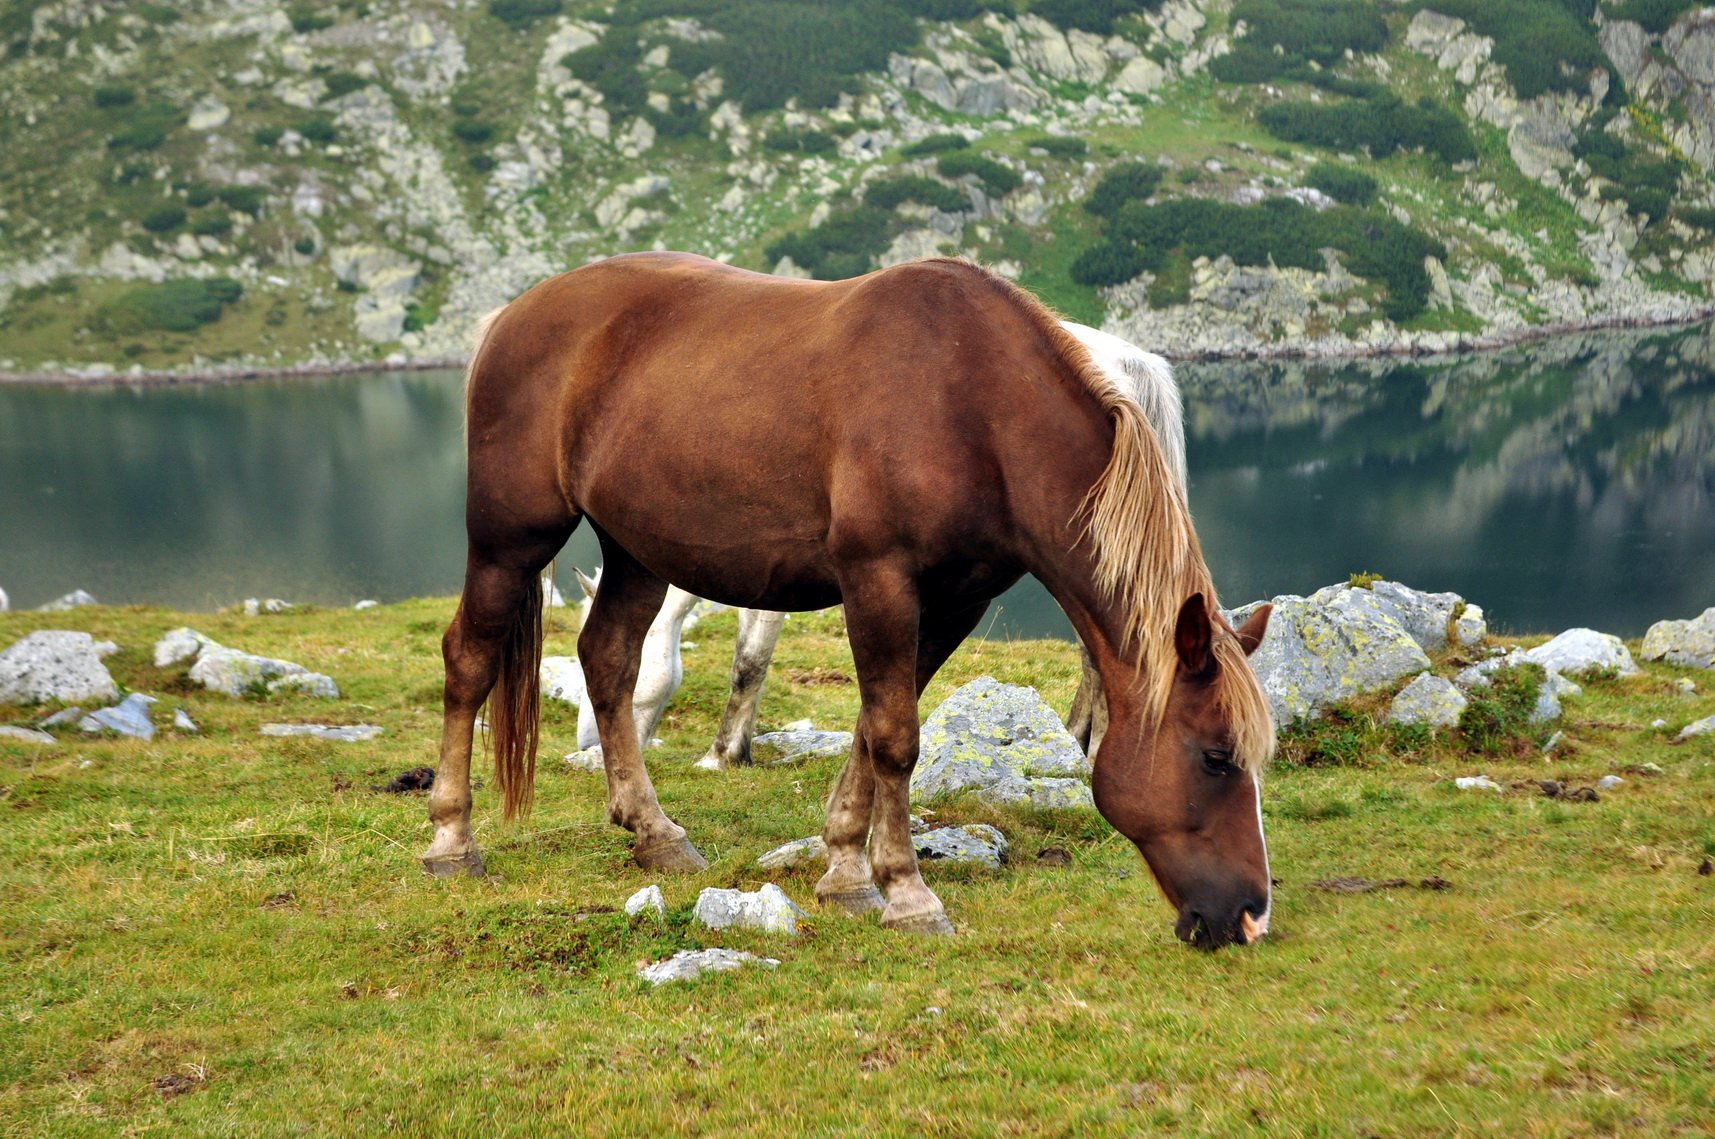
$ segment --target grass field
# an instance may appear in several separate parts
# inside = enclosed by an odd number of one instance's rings
[[[1705,1134],[1715,1116],[1715,880],[1697,869],[1715,850],[1715,739],[1673,747],[1671,730],[1715,710],[1715,676],[1650,665],[1640,678],[1591,682],[1569,708],[1564,750],[1476,757],[1436,744],[1416,762],[1273,768],[1263,791],[1277,889],[1273,933],[1258,946],[1208,955],[1182,947],[1140,857],[1094,815],[999,811],[964,799],[932,804],[937,821],[991,821],[1011,839],[1012,864],[999,874],[925,868],[960,933],[939,941],[887,933],[868,920],[814,911],[812,867],[773,878],[812,913],[800,938],[694,930],[687,914],[702,886],[760,886],[757,854],[815,831],[836,764],[708,773],[694,770],[722,704],[733,618],[702,624],[651,766],[664,803],[712,862],[707,873],[663,882],[668,920],[627,919],[617,908],[650,878],[629,864],[627,836],[605,823],[601,779],[566,768],[576,711],[550,707],[535,818],[503,826],[492,790],[478,791],[476,813],[491,878],[435,882],[416,863],[429,837],[424,798],[370,789],[431,757],[438,728],[438,639],[453,603],[428,599],[360,612],[303,610],[257,618],[112,608],[0,615],[0,647],[37,627],[80,628],[122,646],[109,663],[121,683],[191,712],[202,734],[0,746],[0,1133],[23,1135],[431,1134],[986,1135],[1198,1134],[1435,1135]],[[342,700],[238,700],[191,690],[181,671],[151,666],[153,640],[186,622],[224,643],[301,662],[340,681]],[[848,727],[857,703],[837,613],[792,618],[762,707],[765,726],[807,716],[823,727]],[[1032,684],[1063,709],[1077,677],[1074,649],[1055,642],[971,642],[952,659],[924,706],[980,673]],[[635,965],[702,943],[778,957],[782,964],[649,989]],[[1453,775],[1592,780],[1651,762],[1596,803],[1454,789]],[[387,733],[370,745],[259,738],[259,722],[377,722]],[[1347,896],[1311,886],[1337,876],[1407,880],[1405,886]],[[572,652],[564,621],[550,631],[550,652]],[[1070,866],[1037,860],[1051,846],[1070,852]],[[1695,696],[1673,690],[1679,675],[1696,675]]]

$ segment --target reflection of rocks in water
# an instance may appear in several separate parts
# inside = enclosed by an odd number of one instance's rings
[[[1207,549],[1240,558],[1228,574],[1249,593],[1291,592],[1357,569],[1383,570],[1427,588],[1456,590],[1484,604],[1508,628],[1551,628],[1579,621],[1634,634],[1667,611],[1659,605],[1693,606],[1715,583],[1715,325],[1686,330],[1595,333],[1542,341],[1501,352],[1446,361],[1216,362],[1181,365],[1194,500]]]

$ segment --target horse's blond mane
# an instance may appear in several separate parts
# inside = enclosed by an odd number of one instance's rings
[[[1123,646],[1134,650],[1143,688],[1145,723],[1155,728],[1162,721],[1178,668],[1174,629],[1181,606],[1192,594],[1203,593],[1215,628],[1214,651],[1221,670],[1216,699],[1234,734],[1234,758],[1254,771],[1274,752],[1274,730],[1268,705],[1244,651],[1219,612],[1214,583],[1200,549],[1183,489],[1141,405],[1129,397],[1052,311],[1023,289],[985,270],[983,275],[1030,319],[1041,336],[1078,377],[1114,425],[1114,443],[1109,462],[1080,507],[1084,538],[1092,543],[1096,556],[1095,583],[1100,594],[1117,602],[1123,615]]]

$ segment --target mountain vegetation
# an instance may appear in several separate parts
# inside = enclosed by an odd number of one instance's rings
[[[247,369],[459,357],[475,318],[549,274],[630,249],[685,248],[761,270],[840,278],[926,254],[972,255],[1032,288],[1068,314],[1173,352],[1431,350],[1500,341],[1540,325],[1683,319],[1709,312],[1715,275],[1715,12],[1678,0],[790,0],[366,0],[139,3],[54,0],[9,5],[0,16],[0,312],[0,371]]]

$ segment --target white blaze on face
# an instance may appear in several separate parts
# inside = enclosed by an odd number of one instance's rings
[[[1270,915],[1272,907],[1272,880],[1267,852],[1266,835],[1263,829],[1260,795],[1260,779],[1253,777],[1253,784],[1256,796],[1256,807],[1259,836],[1263,846],[1265,879],[1268,883],[1267,892],[1267,903],[1262,913],[1254,918],[1247,912],[1241,915],[1241,928],[1247,944],[1253,943],[1268,932]]]

